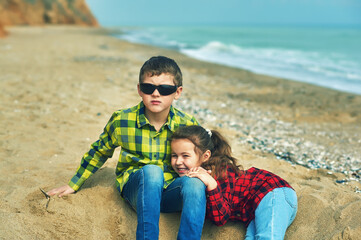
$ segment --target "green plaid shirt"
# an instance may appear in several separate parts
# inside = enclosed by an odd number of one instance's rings
[[[145,116],[145,107],[142,101],[140,104],[131,108],[114,112],[104,129],[98,140],[92,144],[90,150],[84,154],[79,167],[74,177],[70,180],[69,184],[76,192],[82,185],[82,184],[104,164],[108,158],[112,157],[115,149],[120,146],[121,150],[116,170],[117,182],[118,190],[121,192],[131,173],[135,172],[145,165],[150,164],[159,166],[164,172],[165,188],[172,182],[177,175],[172,168],[170,161],[171,157],[170,138],[174,131],[181,126],[192,125],[199,125],[195,118],[171,106],[167,121],[158,132],[153,127]]]

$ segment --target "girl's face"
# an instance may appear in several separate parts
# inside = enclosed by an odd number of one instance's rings
[[[172,141],[171,145],[172,153],[171,158],[171,162],[173,169],[180,175],[178,176],[182,176],[186,175],[191,168],[198,167],[205,161],[209,159],[210,155],[210,151],[206,151],[201,157],[196,153],[195,146],[190,140],[186,139],[176,139]]]

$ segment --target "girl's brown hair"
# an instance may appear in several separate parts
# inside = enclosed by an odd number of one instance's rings
[[[237,164],[237,159],[232,156],[232,151],[230,146],[228,142],[218,131],[214,130],[207,130],[200,126],[193,125],[179,128],[172,136],[171,140],[178,139],[187,139],[194,144],[199,155],[204,154],[207,150],[211,150],[211,156],[209,160],[203,163],[202,163],[201,167],[212,171],[212,176],[218,178],[218,179],[225,178],[227,173],[227,167],[231,167],[234,171],[240,173],[242,166]]]

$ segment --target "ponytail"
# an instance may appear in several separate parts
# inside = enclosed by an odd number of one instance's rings
[[[212,171],[212,176],[221,179],[227,177],[227,168],[230,167],[234,172],[240,173],[242,166],[237,164],[237,159],[232,156],[232,152],[231,147],[226,139],[216,130],[212,130],[212,134],[211,138],[213,149],[209,149],[211,150],[211,158],[207,161],[200,165],[204,168]]]

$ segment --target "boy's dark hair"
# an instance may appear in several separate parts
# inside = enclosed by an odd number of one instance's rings
[[[211,136],[203,127],[196,125],[191,126],[182,127],[175,131],[175,132],[170,140],[179,139],[187,139],[192,142],[195,146],[197,154],[200,155],[209,150],[211,151],[211,156],[209,160],[200,165],[204,168],[208,170],[212,170],[212,176],[219,178],[226,178],[227,167],[231,167],[234,171],[240,173],[242,166],[237,164],[237,159],[232,156],[232,151],[230,146],[228,142],[218,131],[214,130],[211,131]]]
[[[162,73],[166,73],[170,74],[174,76],[174,84],[177,86],[182,86],[182,73],[179,67],[175,61],[174,60],[167,57],[161,56],[156,56],[152,57],[144,63],[140,70],[139,77],[139,83],[143,83],[144,75],[146,74],[150,74],[150,76],[158,76],[162,74]]]

